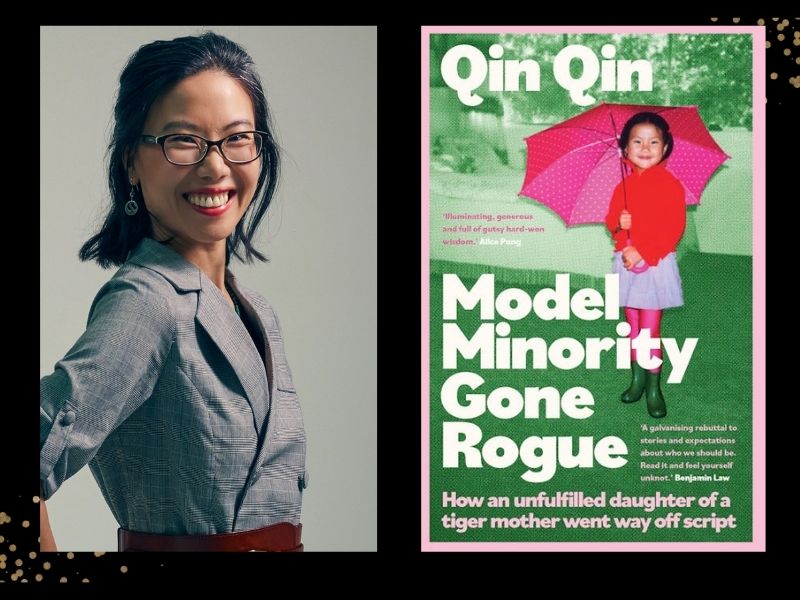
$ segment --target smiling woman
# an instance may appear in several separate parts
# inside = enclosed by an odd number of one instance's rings
[[[211,37],[195,26],[75,27],[41,27],[40,377],[44,377],[41,477],[49,520],[60,551],[112,551],[119,548],[118,528],[164,536],[203,535],[249,531],[274,522],[303,523],[302,542],[307,551],[371,551],[377,547],[376,389],[377,383],[377,264],[376,252],[377,75],[375,27],[305,27],[215,26]],[[53,395],[50,382],[66,375],[74,390]],[[83,336],[102,327],[91,348]]]
[[[266,98],[251,58],[234,42],[210,32],[203,35],[156,42],[143,46],[133,55],[120,76],[120,89],[114,111],[115,125],[110,147],[109,182],[113,200],[103,228],[81,248],[81,259],[96,259],[102,266],[121,265],[142,236],[166,242],[191,261],[184,251],[205,262],[216,256],[216,282],[221,289],[223,271],[219,270],[219,259],[237,255],[241,244],[248,260],[265,258],[250,242],[275,192],[279,169],[278,148],[273,138]],[[225,209],[192,212],[191,207]],[[242,218],[249,212],[250,216],[247,228]],[[213,144],[206,136],[222,137]],[[145,205],[140,213],[137,199]],[[217,205],[224,194],[228,201]],[[247,211],[255,197],[254,210]]]
[[[121,73],[109,159],[110,207],[101,229],[80,250],[81,259],[121,267],[94,299],[85,331],[40,385],[41,498],[48,500],[69,477],[88,464],[119,526],[119,550],[158,551],[302,551],[300,509],[306,482],[304,424],[276,316],[265,298],[239,285],[229,268],[231,257],[265,260],[252,239],[275,192],[280,161],[264,92],[250,56],[231,39],[210,32],[141,46]],[[47,519],[42,520],[42,550],[55,550]]]
[[[268,133],[254,133],[255,121],[253,104],[245,86],[225,72],[205,70],[184,79],[154,103],[145,122],[141,143],[135,149],[128,173],[132,186],[139,186],[151,220],[155,240],[171,240],[170,245],[203,260],[200,256],[208,256],[207,250],[225,241],[247,211],[254,196],[262,166],[257,159],[265,146],[261,143],[263,135],[270,147],[275,147]],[[219,139],[211,145],[203,135]],[[202,135],[189,135],[190,130]],[[274,157],[268,163],[278,162]]]

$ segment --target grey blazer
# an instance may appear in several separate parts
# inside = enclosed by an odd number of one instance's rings
[[[241,308],[266,340],[263,361],[242,320],[204,273],[168,247],[146,238],[94,299],[85,333],[40,385],[40,478],[45,500],[67,479],[87,463],[120,526],[128,530],[164,534],[213,534],[252,529],[278,522],[299,523],[302,495],[308,479],[305,470],[305,435],[299,402],[285,355],[282,336],[272,307],[260,296],[239,286],[229,270],[226,279],[240,300]]]

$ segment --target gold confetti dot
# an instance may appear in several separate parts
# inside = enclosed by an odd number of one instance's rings
[[[777,79],[778,75],[776,72],[772,72],[770,75],[770,78],[773,80]]]
[[[794,37],[796,38],[800,38],[800,31],[795,31],[794,33]]]
[[[22,523],[22,527],[24,528],[28,528],[30,526],[30,522],[28,520],[24,520]]]
[[[733,23],[738,23],[740,20],[740,18],[736,17],[734,18],[732,18]]]
[[[758,19],[757,24],[757,25],[762,26],[765,24],[765,23],[764,19]]]
[[[3,543],[5,540],[4,536],[0,536],[0,543]]]
[[[48,570],[52,567],[51,566],[50,562],[44,562],[43,565],[44,570]]]
[[[101,556],[105,554],[105,552],[99,551],[95,551],[94,554],[97,557]]]
[[[31,551],[30,553],[29,551],[29,558],[31,559],[35,559],[37,555],[35,551]]]
[[[35,503],[39,503],[40,501],[40,497],[38,496],[33,496],[33,502]]]
[[[124,565],[120,567],[120,571],[123,573],[126,573],[128,571],[128,567]]]
[[[59,581],[61,583],[65,583],[67,582],[67,578],[62,576]]]
[[[6,567],[6,563],[4,562],[0,562],[0,570],[4,570]]]
[[[21,577],[24,573],[22,569],[17,569],[15,572],[15,574],[19,577]]]
[[[19,567],[19,565],[20,567],[23,563],[22,559],[16,559],[15,561],[15,565]]]
[[[800,88],[800,78],[796,78],[794,84],[793,84],[795,88]]]
[[[773,21],[777,21],[780,19],[778,18],[772,18]]]
[[[766,48],[770,48],[771,47],[771,43],[770,41],[766,41]]]
[[[787,25],[788,27],[790,23],[788,19],[783,19],[782,24],[786,27]]]
[[[793,40],[793,44],[797,46],[798,45],[800,45],[800,38],[796,38]]]
[[[18,578],[19,577],[15,574],[12,574],[10,577],[12,581],[16,581]]]
[[[14,544],[10,544],[9,547],[9,551],[13,552],[16,551],[16,545]]]
[[[800,57],[797,57],[795,60],[796,63],[799,64],[800,64]]]
[[[43,579],[43,575],[41,574],[36,574],[35,577],[36,582],[44,580]]]
[[[784,49],[784,54],[785,56],[789,56],[791,54],[791,50],[787,48],[788,49]]]
[[[73,559],[74,557],[74,553],[72,552],[68,552],[67,555],[67,559]]]
[[[778,34],[777,38],[779,41],[783,41],[785,39],[785,35],[781,33],[782,34]]]
[[[83,578],[82,581],[82,583],[88,583],[91,581],[87,578]]]
[[[776,28],[778,31],[782,31],[783,30],[785,26],[781,23],[777,25]]]
[[[4,554],[0,554],[0,562],[5,562],[7,560],[7,556]]]
[[[710,18],[712,22],[715,22],[719,19],[715,17],[712,17]]]

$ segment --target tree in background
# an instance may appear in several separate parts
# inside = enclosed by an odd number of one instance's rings
[[[672,100],[673,104],[697,104],[704,119],[711,126],[727,127],[740,126],[752,129],[752,84],[751,80],[752,60],[752,46],[748,36],[724,35],[681,35],[673,35],[673,59],[675,64]]]
[[[567,91],[557,85],[552,72],[553,61],[560,50],[570,44],[582,44],[592,49],[599,58],[602,46],[611,42],[616,48],[615,58],[631,60],[642,59],[651,61],[655,85],[652,92],[601,91],[598,85],[589,91],[598,101],[647,103],[666,105],[698,105],[702,116],[712,128],[741,126],[750,128],[752,123],[751,80],[752,48],[748,36],[667,34],[644,35],[616,34],[552,34],[528,35],[504,34],[495,38],[505,49],[504,58],[521,60],[534,59],[541,65],[541,92],[504,92],[503,97],[511,108],[513,120],[543,123],[555,123],[586,110],[572,102]],[[573,60],[572,71],[577,76],[578,63]],[[482,42],[487,48],[490,43]]]

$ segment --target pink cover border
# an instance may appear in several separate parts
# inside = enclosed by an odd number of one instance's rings
[[[426,551],[575,551],[765,551],[766,496],[765,485],[765,164],[766,63],[765,28],[760,26],[624,26],[610,27],[572,26],[551,26],[421,27],[421,90],[422,127],[421,144],[421,225],[422,229],[421,242],[421,413],[422,435],[421,462],[421,550]],[[429,125],[429,34],[434,33],[500,33],[748,33],[753,35],[753,249],[753,523],[753,542],[430,542],[429,517],[429,350],[428,343],[430,330],[428,298],[429,290]]]

